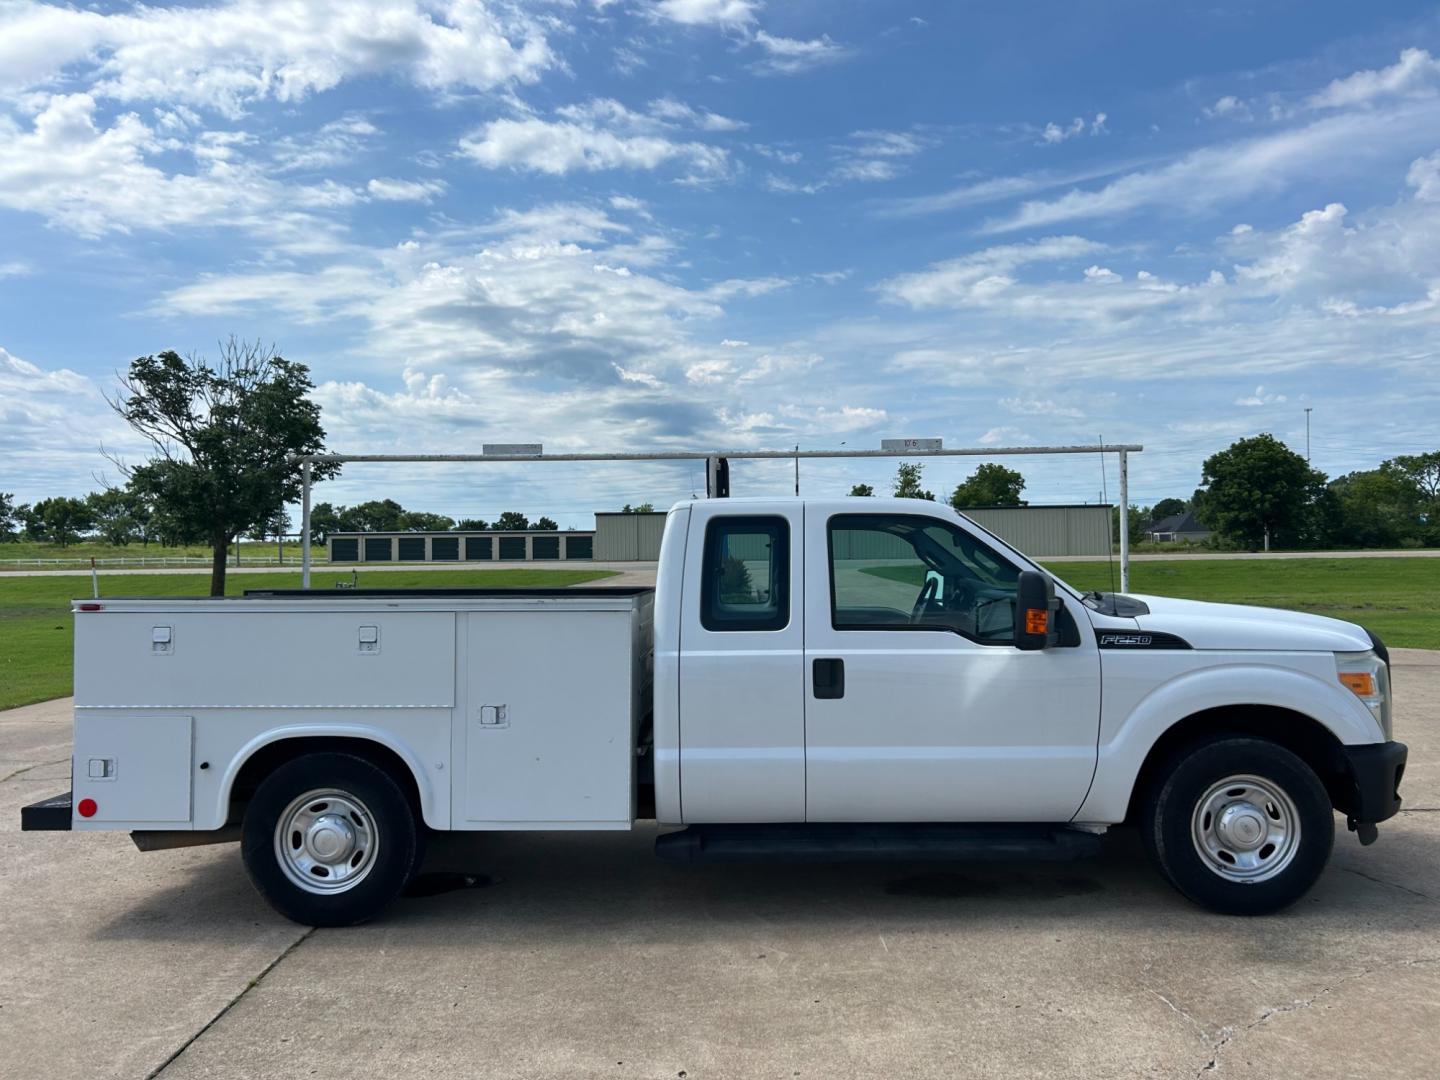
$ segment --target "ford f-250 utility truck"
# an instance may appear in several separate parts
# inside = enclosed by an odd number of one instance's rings
[[[1157,867],[1185,896],[1224,913],[1264,913],[1295,901],[1320,875],[1332,847],[1336,809],[1365,844],[1397,809],[1407,748],[1394,740],[1387,650],[1375,636],[1348,622],[1278,610],[1077,591],[948,507],[913,500],[718,499],[681,502],[667,516],[655,589],[253,591],[239,598],[77,600],[73,791],[23,810],[25,829],[130,830],[141,849],[239,838],[250,878],[277,910],[304,924],[351,924],[380,912],[417,872],[428,830],[628,830],[640,817],[683,828],[658,834],[657,853],[681,859],[752,857],[1063,857],[1092,851],[1107,826],[1133,821]]]

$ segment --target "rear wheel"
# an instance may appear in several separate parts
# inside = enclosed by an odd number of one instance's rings
[[[1143,840],[1152,859],[1176,888],[1196,902],[1224,914],[1268,914],[1294,903],[1311,887],[1325,867],[1333,844],[1334,822],[1329,796],[1317,774],[1293,752],[1262,739],[1226,738],[1192,746],[1173,757],[1146,797],[1141,824]]]
[[[304,755],[276,769],[260,784],[245,813],[241,854],[253,884],[275,909],[296,922],[319,926],[351,925],[368,920],[385,908],[412,878],[420,863],[422,836],[417,816],[403,790],[386,770],[363,758],[341,752]]]

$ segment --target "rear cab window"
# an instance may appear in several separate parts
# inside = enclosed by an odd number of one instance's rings
[[[790,607],[789,570],[790,547],[788,522],[781,516],[718,516],[707,524],[703,556],[703,588],[700,611],[702,628],[711,631],[778,631],[788,626]]]

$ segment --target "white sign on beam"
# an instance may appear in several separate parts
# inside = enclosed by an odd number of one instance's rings
[[[904,452],[942,450],[942,438],[920,438],[918,439],[883,439],[881,445],[882,451]]]
[[[543,454],[543,444],[536,443],[534,444],[482,444],[482,453],[487,456],[537,456]]]

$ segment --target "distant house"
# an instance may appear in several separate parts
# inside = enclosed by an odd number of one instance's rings
[[[1200,542],[1209,538],[1212,533],[1189,512],[1169,516],[1148,526],[1145,531],[1148,540],[1158,542]]]

